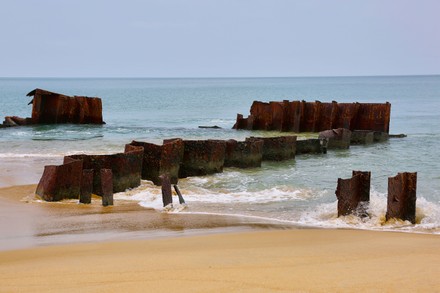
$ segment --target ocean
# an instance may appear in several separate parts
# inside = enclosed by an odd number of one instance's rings
[[[187,203],[187,209],[177,209],[173,212],[229,215],[252,218],[301,227],[344,228],[431,233],[440,234],[440,76],[385,76],[379,77],[232,78],[0,78],[0,118],[13,115],[30,118],[32,107],[26,94],[36,87],[69,95],[96,96],[102,98],[105,125],[43,125],[0,129],[0,187],[38,183],[45,165],[61,165],[63,156],[77,153],[104,154],[122,152],[125,144],[134,140],[161,143],[163,139],[179,137],[185,139],[232,139],[242,140],[250,136],[280,135],[282,133],[238,130],[232,130],[238,112],[247,116],[253,100],[266,101],[299,100],[329,102],[333,101],[342,102],[391,103],[390,134],[404,133],[408,137],[391,139],[387,142],[361,146],[352,146],[347,150],[331,150],[327,154],[313,155],[297,155],[295,159],[282,162],[263,162],[262,167],[247,169],[225,168],[223,173],[179,180],[179,186]],[[338,218],[335,192],[338,178],[350,178],[352,170],[372,171],[370,218],[360,219],[351,216]],[[414,226],[408,222],[385,222],[388,177],[394,176],[399,172],[417,172],[417,222]],[[123,193],[115,194],[115,200],[121,199],[132,200],[147,208],[162,209],[160,188],[144,180],[140,187]],[[201,129],[197,127],[218,125],[222,129]],[[298,134],[299,138],[314,135]]]

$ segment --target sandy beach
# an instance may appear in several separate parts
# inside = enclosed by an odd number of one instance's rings
[[[0,292],[7,292],[192,292],[436,292],[440,286],[440,269],[438,265],[440,258],[439,237],[435,235],[347,230],[297,229],[260,223],[242,219],[203,215],[191,215],[167,214],[146,210],[133,203],[118,203],[112,207],[103,208],[97,203],[88,206],[69,203],[40,203],[31,201],[35,184],[0,189],[0,195],[2,212],[0,266]]]

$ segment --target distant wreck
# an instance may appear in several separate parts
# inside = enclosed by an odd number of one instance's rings
[[[352,131],[359,131],[357,130],[376,132],[389,133],[389,128],[391,105],[390,103],[338,103],[334,101],[330,103],[298,101],[291,101],[285,100],[267,102],[254,101],[250,110],[250,115],[245,119],[242,114],[237,114],[236,123],[233,128],[236,129],[259,130],[269,130],[300,133],[301,132],[319,132],[332,129],[343,128]]]
[[[33,105],[31,118],[23,118],[15,116],[6,116],[2,126],[7,127],[27,125],[48,124],[105,124],[102,115],[102,103],[101,99],[97,97],[75,96],[69,96],[40,89],[37,88],[26,95],[34,98],[28,103]]]

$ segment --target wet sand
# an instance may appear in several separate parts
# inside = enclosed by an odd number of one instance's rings
[[[34,193],[36,185],[19,186],[0,188],[0,214],[2,218],[0,222],[0,250],[27,248],[44,245],[52,245],[70,243],[79,243],[99,241],[158,238],[163,237],[175,237],[202,234],[276,228],[283,229],[289,227],[275,223],[268,223],[258,219],[209,215],[205,215],[170,213],[164,213],[142,207],[134,201],[115,200],[114,206],[102,207],[101,197],[93,197],[91,205],[78,204],[76,200],[57,202],[46,202],[36,200]]]
[[[92,205],[81,205],[73,203],[40,203],[32,200],[35,185],[0,188],[0,248],[0,292],[166,292],[402,292],[436,292],[440,286],[440,236],[434,235],[342,230],[297,229],[245,219],[205,215],[186,215],[161,213],[145,209],[132,202],[118,202],[112,207],[101,207],[97,198]]]

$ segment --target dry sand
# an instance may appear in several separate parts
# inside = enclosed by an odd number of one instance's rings
[[[0,190],[2,213],[7,210],[8,221],[15,219],[13,215],[24,212],[23,219],[14,229],[27,229],[32,222],[32,228],[23,235],[30,239],[39,239],[49,237],[53,242],[33,243],[32,248],[0,252],[0,292],[440,292],[440,238],[434,235],[342,230],[308,230],[302,229],[274,230],[262,229],[262,223],[249,223],[217,217],[170,215],[146,211],[127,202],[108,209],[97,205],[87,206],[67,204],[17,203],[17,195],[32,193],[34,185]],[[153,239],[140,239],[144,228],[148,231],[163,230],[164,235],[192,235],[188,237],[161,237]],[[240,232],[204,235],[178,234],[182,231],[197,230],[204,234],[217,228],[224,232],[230,226],[238,228]],[[113,242],[99,236],[97,240],[91,236],[99,232],[99,222],[103,225],[106,232],[112,235],[123,234],[122,239]],[[72,239],[76,236],[89,235],[76,243],[65,245],[40,245],[63,243],[62,239]],[[128,240],[127,234],[130,229],[137,235],[136,240]],[[110,223],[123,219],[123,223],[112,230]],[[153,218],[154,225],[138,224]],[[12,244],[18,233],[10,232]],[[180,227],[177,234],[172,234],[173,226]],[[51,230],[57,237],[44,235]],[[259,231],[248,231],[252,228],[258,227]],[[85,227],[91,223],[92,228]]]

